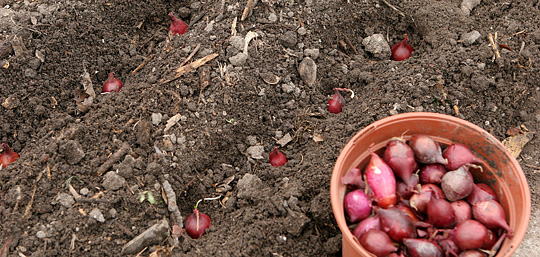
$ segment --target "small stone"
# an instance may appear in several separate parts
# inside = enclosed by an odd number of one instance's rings
[[[320,53],[320,50],[318,49],[305,49],[304,51],[304,55],[308,57],[310,57],[314,60],[315,60],[319,57]]]
[[[185,7],[182,7],[178,9],[178,14],[179,18],[185,19],[189,17],[191,13],[191,10],[189,8]]]
[[[279,41],[284,47],[293,48],[297,43],[297,36],[296,32],[292,31],[287,31],[279,37]]]
[[[90,192],[88,188],[84,187],[85,188],[81,188],[79,192],[81,195],[85,195],[85,196],[89,194]]]
[[[40,230],[40,232],[39,230],[36,234],[36,238],[37,237],[40,239],[46,238],[48,236],[46,232]]]
[[[250,158],[257,159],[263,159],[265,158],[261,155],[264,153],[264,147],[259,145],[254,145],[256,146],[251,146],[247,148],[246,152],[252,157]]]
[[[68,208],[72,207],[75,203],[75,201],[72,195],[65,193],[61,192],[63,193],[60,193],[56,196],[55,201],[59,203],[63,206],[67,208]]]
[[[277,22],[278,18],[276,14],[271,12],[268,17],[269,22],[272,23],[273,23]]]
[[[37,71],[33,69],[26,69],[25,72],[25,76],[30,78],[34,78],[37,77]]]
[[[232,36],[229,38],[229,42],[231,45],[232,46],[238,50],[243,50],[245,42],[244,37],[238,36]]]
[[[478,63],[477,66],[479,70],[484,70],[486,66],[486,64],[484,63]]]
[[[376,58],[381,59],[389,59],[391,54],[390,46],[389,45],[382,34],[373,34],[373,35],[363,39],[362,43],[365,47],[365,50],[370,53]]]
[[[300,76],[304,82],[305,83],[309,86],[311,86],[315,84],[317,75],[317,66],[314,60],[309,57],[305,57],[298,67],[298,69]]]
[[[254,146],[252,145],[257,145],[258,141],[256,136],[247,136],[247,141],[249,145]]]
[[[282,244],[286,243],[287,239],[287,237],[283,235],[279,235],[276,239],[278,243]]]
[[[236,55],[229,58],[229,62],[230,61],[232,65],[237,66],[241,66],[245,64],[247,60],[248,56],[248,55],[242,52]]]
[[[64,155],[64,156],[68,163],[72,165],[78,163],[85,157],[85,153],[82,149],[82,148],[78,142],[73,140],[69,140],[64,142],[59,146],[59,150],[60,154]]]
[[[105,189],[114,191],[119,189],[123,187],[125,184],[125,179],[117,174],[115,171],[109,171],[104,175],[104,179],[102,184]]]
[[[481,0],[463,0],[461,4],[461,9],[465,15],[470,15],[470,13],[472,10],[473,9],[481,3]]]
[[[282,90],[286,93],[288,94],[293,92],[295,90],[296,86],[291,82],[292,83],[282,84]]]
[[[304,27],[300,27],[297,31],[298,34],[302,36],[306,35],[307,33],[307,29]]]
[[[293,215],[288,215],[285,220],[283,224],[287,232],[294,236],[299,236],[306,225],[311,221],[304,213],[296,211],[290,211],[295,214]]]
[[[207,32],[211,32],[212,31],[214,27],[214,23],[215,23],[214,21],[210,21],[207,26],[206,26],[204,30]]]
[[[91,211],[90,210],[89,216],[97,220],[97,221],[102,223],[105,222],[105,219],[102,212],[99,209],[95,208]]]
[[[391,115],[395,115],[399,114],[397,110],[393,109],[389,111],[390,116]]]
[[[109,215],[113,218],[114,218],[116,217],[118,213],[116,209],[115,208],[111,208],[109,211]]]
[[[31,69],[36,70],[40,67],[41,63],[41,61],[37,58],[33,58],[29,60],[28,65]]]
[[[243,199],[247,199],[252,200],[261,197],[261,190],[264,186],[264,184],[260,178],[254,174],[246,173],[238,182],[237,184],[238,194],[237,193],[238,198]]]
[[[463,34],[461,38],[462,41],[465,46],[469,46],[475,43],[478,38],[480,38],[481,34],[477,31],[475,30],[468,33]]]
[[[159,125],[159,124],[162,120],[163,115],[160,113],[152,113],[151,116],[152,124],[157,125],[155,126]]]

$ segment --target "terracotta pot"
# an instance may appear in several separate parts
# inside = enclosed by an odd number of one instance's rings
[[[348,227],[343,208],[343,201],[347,186],[342,185],[340,180],[348,171],[357,166],[364,167],[369,160],[368,146],[375,152],[381,153],[390,138],[403,136],[406,140],[413,134],[423,134],[431,136],[444,147],[455,141],[467,145],[483,162],[484,173],[474,172],[475,181],[486,183],[494,189],[504,209],[510,226],[514,231],[513,239],[506,239],[496,257],[509,257],[514,253],[524,236],[528,226],[531,208],[531,198],[527,181],[521,168],[515,159],[496,138],[481,128],[467,121],[447,115],[432,113],[407,113],[388,117],[373,123],[363,129],[354,136],[343,149],[336,162],[331,179],[331,201],[333,212],[343,236],[342,247],[343,256],[349,257],[364,256],[374,256],[365,250],[358,242]]]

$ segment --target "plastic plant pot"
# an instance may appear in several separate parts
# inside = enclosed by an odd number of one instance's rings
[[[362,247],[348,227],[344,212],[343,201],[347,189],[340,181],[343,176],[354,167],[365,167],[369,160],[369,147],[372,151],[381,154],[389,139],[402,136],[407,139],[414,134],[423,134],[428,135],[445,147],[454,142],[465,144],[471,149],[482,162],[483,172],[473,172],[475,181],[488,184],[494,189],[503,208],[510,226],[514,232],[514,236],[510,239],[506,239],[496,256],[501,257],[510,257],[515,251],[523,239],[528,226],[531,209],[531,198],[528,183],[520,166],[516,160],[497,139],[483,129],[467,121],[451,116],[433,113],[424,113],[417,112],[396,115],[374,122],[357,133],[348,143],[340,153],[333,171],[330,188],[331,202],[334,216],[342,233],[342,254],[347,257],[366,256],[374,256]]]

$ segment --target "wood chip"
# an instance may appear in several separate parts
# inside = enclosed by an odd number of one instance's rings
[[[459,107],[455,105],[454,104],[453,108],[457,116],[458,115],[461,113],[459,111]]]
[[[180,121],[181,117],[181,113],[180,115],[179,113],[175,115],[168,119],[167,123],[165,127],[164,132],[166,132],[179,121]]]
[[[282,147],[284,146],[293,140],[290,134],[288,132],[287,134],[282,137],[282,138],[277,141],[277,143],[281,145]]]

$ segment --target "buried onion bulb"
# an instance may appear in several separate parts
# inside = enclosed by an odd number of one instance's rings
[[[187,30],[188,25],[183,21],[179,19],[173,15],[173,12],[171,12],[167,15],[170,17],[172,23],[171,24],[169,28],[169,32],[170,30],[173,34],[174,35],[178,34],[179,35],[185,34]]]
[[[102,93],[119,92],[121,88],[125,85],[119,79],[115,78],[113,72],[111,72],[110,74],[109,72],[108,78],[105,82],[102,89]]]
[[[19,156],[18,154],[10,149],[6,143],[2,143],[1,145],[0,143],[0,168],[4,168],[8,166],[8,165],[16,160]]]
[[[269,161],[272,166],[277,167],[285,165],[287,162],[288,161],[285,155],[279,151],[277,147],[274,147],[273,151],[269,154]]]
[[[338,89],[334,89],[335,92],[331,99],[328,102],[328,108],[329,112],[336,114],[340,113],[342,110],[342,108],[345,104],[345,100],[341,94],[340,94]]]
[[[391,56],[392,60],[397,61],[401,61],[406,59],[409,58],[411,54],[414,50],[411,45],[407,43],[408,39],[408,35],[406,34],[405,33],[403,41],[394,44],[391,48]]]
[[[184,221],[184,225],[186,233],[192,238],[194,239],[198,239],[201,235],[205,234],[206,228],[207,230],[210,226],[211,222],[210,217],[195,208],[193,211],[193,213],[188,216]]]

